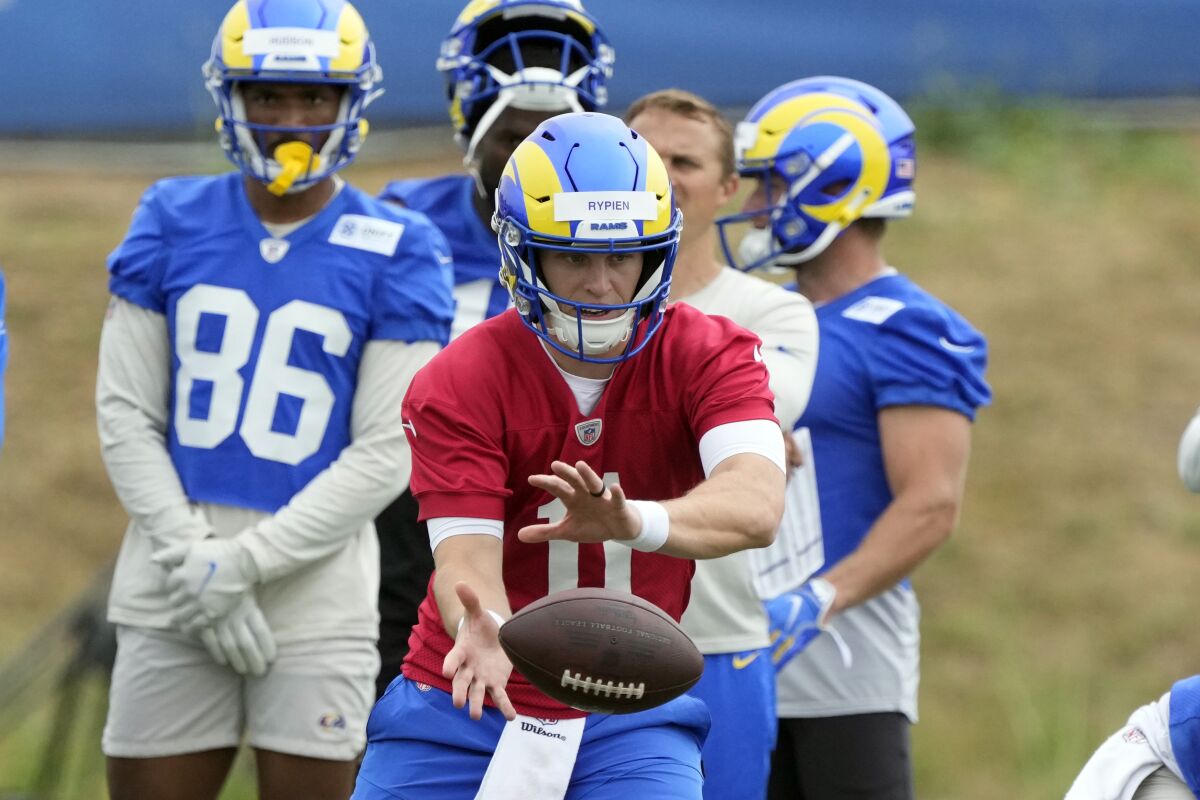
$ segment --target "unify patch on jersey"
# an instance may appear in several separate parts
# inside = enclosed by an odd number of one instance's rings
[[[376,253],[387,256],[394,255],[404,229],[404,224],[356,214],[342,214],[336,223],[328,239],[329,243]]]
[[[897,312],[905,307],[905,302],[892,298],[871,296],[865,298],[854,304],[842,312],[842,316],[847,318],[875,324],[881,324]]]

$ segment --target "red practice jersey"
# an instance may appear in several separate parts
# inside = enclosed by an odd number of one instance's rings
[[[670,307],[662,326],[643,351],[618,365],[593,412],[581,415],[572,391],[542,346],[513,310],[478,325],[451,344],[415,376],[402,407],[413,458],[411,487],[420,504],[420,518],[473,517],[504,521],[503,578],[513,612],[550,593],[574,587],[604,587],[631,592],[657,605],[678,621],[687,604],[694,561],[634,550],[622,544],[522,543],[516,535],[523,526],[556,521],[566,513],[562,502],[527,483],[529,475],[549,473],[551,461],[586,462],[610,484],[619,483],[629,499],[661,501],[681,497],[705,479],[697,445],[704,434],[718,425],[751,420],[774,420],[772,396],[755,335],[724,318],[707,316],[683,304]],[[442,623],[430,583],[403,669],[407,678],[449,690],[451,683],[442,677],[443,660],[453,644]],[[545,719],[583,715],[543,695],[515,671],[506,689],[518,712]]]

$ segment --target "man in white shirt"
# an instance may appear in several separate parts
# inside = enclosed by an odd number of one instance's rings
[[[709,314],[724,316],[757,334],[762,341],[762,358],[769,370],[776,414],[784,430],[791,431],[807,403],[816,364],[817,323],[811,304],[802,296],[729,267],[717,259],[716,215],[737,191],[739,177],[735,169],[731,125],[709,102],[689,92],[671,88],[644,96],[632,105],[625,118],[661,154],[685,220],[670,294],[673,302],[684,302]],[[768,651],[768,621],[752,582],[747,551],[697,563],[690,602],[681,623],[705,657],[705,673],[693,693],[704,700],[712,712],[713,726],[703,751],[705,770],[704,798],[763,797],[775,735],[774,670]]]

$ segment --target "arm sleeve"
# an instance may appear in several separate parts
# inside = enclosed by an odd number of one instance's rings
[[[714,469],[727,458],[744,453],[753,453],[767,458],[786,474],[784,445],[779,427],[775,423],[765,420],[751,420],[721,425],[711,429],[699,441],[699,450],[706,479],[710,477]]]
[[[175,541],[201,539],[210,531],[206,520],[188,501],[166,446],[170,375],[169,342],[165,316],[116,297],[112,299],[101,334],[96,394],[97,419],[102,458],[117,495],[138,530],[148,535],[155,552]]]
[[[336,551],[408,486],[411,464],[400,412],[402,398],[414,374],[439,350],[436,342],[407,343],[375,340],[367,342],[359,368],[351,419],[352,442],[327,469],[321,472],[283,508],[238,536],[252,557],[263,581],[273,580]]]
[[[754,329],[762,341],[762,357],[770,375],[770,387],[774,395],[775,414],[782,427],[791,431],[807,406],[811,391],[816,368],[818,352],[818,323],[811,303],[803,296],[782,290],[769,292],[770,303],[763,306]]]
[[[897,313],[876,329],[877,340],[869,355],[868,365],[875,387],[877,408],[905,405],[925,405],[942,407],[957,411],[973,421],[977,408],[990,403],[991,391],[984,377],[987,364],[987,341],[965,321],[945,309],[918,307],[909,307]]]

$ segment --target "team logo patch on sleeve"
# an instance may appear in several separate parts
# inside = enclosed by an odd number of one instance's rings
[[[842,312],[842,316],[847,318],[878,325],[881,324],[897,312],[905,307],[905,302],[892,298],[869,296],[857,302]]]
[[[600,437],[602,430],[602,419],[594,419],[579,423],[575,426],[575,430],[577,437],[581,444],[588,446],[594,445]]]
[[[328,239],[329,243],[376,253],[386,256],[393,256],[404,230],[404,224],[362,215],[352,214],[342,214],[337,221]]]

